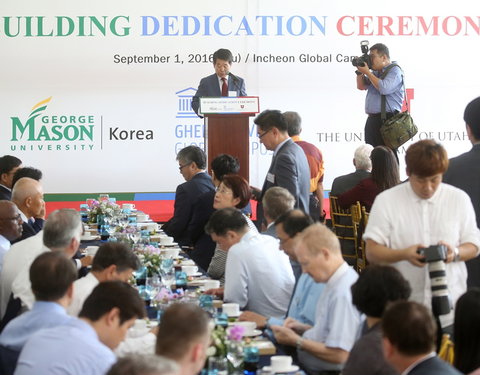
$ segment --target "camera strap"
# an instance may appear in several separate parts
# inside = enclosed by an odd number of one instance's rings
[[[385,95],[381,95],[381,119],[383,123],[386,119],[386,99]],[[378,78],[383,80],[391,69],[396,66],[400,68],[401,71],[401,67],[397,64],[393,63],[386,67],[384,72]],[[404,90],[404,95],[406,98],[406,91],[404,82],[403,77],[403,73],[402,76],[402,86]],[[407,112],[408,110],[408,100],[407,102]]]

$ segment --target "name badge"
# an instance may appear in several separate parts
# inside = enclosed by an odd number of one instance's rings
[[[267,178],[266,176],[267,181],[271,183],[275,183],[275,175],[271,173],[267,173]]]

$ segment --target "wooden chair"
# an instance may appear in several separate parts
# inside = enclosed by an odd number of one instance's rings
[[[366,210],[365,205],[360,207],[361,212],[360,219],[358,226],[357,233],[357,271],[360,273],[368,264],[366,257],[366,244],[362,237],[363,237],[364,232],[368,222],[368,218],[369,214]]]
[[[354,227],[352,220],[351,209],[342,209],[338,204],[338,197],[330,194],[329,196],[330,206],[330,213],[333,231],[334,231],[340,241],[343,257],[348,263],[356,268],[357,260],[356,250],[357,246],[357,238],[354,232]]]

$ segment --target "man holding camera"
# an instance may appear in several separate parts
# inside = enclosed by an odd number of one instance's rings
[[[389,263],[396,267],[410,283],[412,290],[411,299],[433,309],[434,313],[438,316],[442,327],[447,327],[453,324],[453,304],[466,290],[467,271],[465,261],[478,255],[480,247],[480,233],[476,225],[475,215],[471,201],[467,194],[452,186],[441,183],[443,174],[448,168],[448,158],[445,149],[433,140],[423,140],[411,145],[406,152],[406,168],[409,181],[387,190],[378,195],[372,207],[365,233],[367,259],[372,263]]]
[[[363,41],[361,45],[363,54],[361,57],[355,58],[352,62],[357,69],[356,72],[357,76],[356,81],[358,90],[367,90],[367,94],[365,104],[365,110],[368,115],[365,127],[365,142],[375,147],[381,145],[385,145],[380,132],[380,127],[382,126],[381,111],[381,96],[385,95],[386,101],[385,110],[387,119],[401,111],[404,97],[403,80],[403,73],[400,67],[396,65],[390,68],[391,63],[388,47],[380,43],[373,45],[370,49],[370,54],[367,54],[368,50],[368,41]]]

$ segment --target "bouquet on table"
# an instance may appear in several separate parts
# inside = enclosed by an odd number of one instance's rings
[[[141,246],[134,248],[134,251],[138,257],[143,266],[147,268],[147,275],[151,276],[159,274],[161,270],[161,266],[163,258],[161,255],[160,249],[152,245],[147,245],[145,246]]]
[[[88,213],[89,221],[91,223],[98,223],[98,216],[109,217],[113,217],[121,215],[121,207],[115,203],[107,200],[104,200],[100,202],[95,200],[91,205],[90,209]]]

